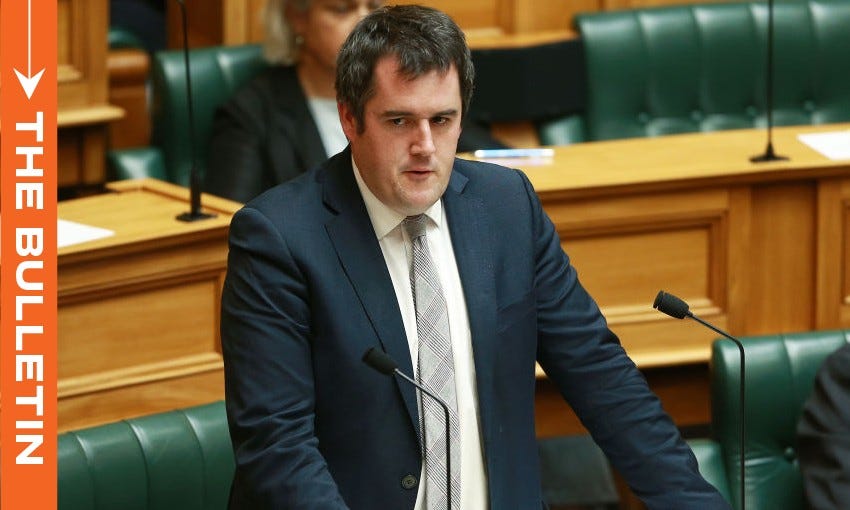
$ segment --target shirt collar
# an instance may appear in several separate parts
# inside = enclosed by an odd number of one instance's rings
[[[372,225],[378,239],[382,239],[399,225],[404,220],[406,216],[399,213],[382,202],[374,195],[362,179],[359,169],[354,161],[352,156],[352,166],[357,185],[362,196]],[[441,227],[443,215],[442,204],[441,199],[427,209],[424,214],[434,222],[439,229]]]

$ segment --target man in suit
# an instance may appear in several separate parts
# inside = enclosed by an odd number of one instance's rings
[[[808,508],[819,510],[836,510],[847,507],[850,497],[850,344],[846,344],[828,357],[818,372],[812,394],[806,402],[797,430],[799,461]]]
[[[261,194],[232,218],[230,252],[222,305],[222,332],[228,415],[237,464],[231,495],[231,509],[436,509],[491,510],[543,508],[534,424],[535,361],[539,362],[638,496],[652,508],[698,509],[729,508],[720,495],[699,475],[693,455],[581,285],[527,178],[519,171],[454,158],[462,119],[470,102],[474,72],[462,32],[445,14],[424,7],[398,6],[379,9],[360,22],[345,43],[338,59],[336,86],[340,117],[350,147],[301,177]],[[451,456],[445,450],[444,423],[429,400],[404,381],[375,372],[360,360],[368,348],[383,350],[450,405]],[[451,458],[451,484],[445,480]]]

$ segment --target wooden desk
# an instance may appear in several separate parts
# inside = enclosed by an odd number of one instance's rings
[[[596,298],[614,330],[680,426],[709,422],[707,359],[711,342],[718,335],[690,321],[676,321],[652,309],[654,296],[660,288],[686,299],[695,313],[738,336],[845,327],[850,326],[850,161],[830,161],[797,140],[797,133],[850,129],[846,125],[789,127],[776,129],[773,141],[778,153],[790,157],[790,161],[754,164],[748,158],[764,150],[766,133],[762,130],[730,131],[580,144],[557,148],[553,159],[541,164],[511,163],[527,173],[557,229],[586,289]],[[538,397],[538,432],[543,436],[582,430],[549,384],[542,382]]]
[[[59,203],[58,218],[113,230],[114,236],[60,249],[58,257],[58,291],[59,367],[58,395],[59,431],[68,430],[129,417],[222,399],[223,383],[218,326],[220,291],[226,267],[226,238],[231,216],[241,204],[206,195],[203,200],[204,209],[218,214],[214,219],[193,223],[175,221],[175,215],[188,210],[188,189],[153,180],[115,182],[108,186],[111,193]]]

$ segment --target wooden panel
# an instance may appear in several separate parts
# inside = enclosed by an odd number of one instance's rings
[[[62,342],[59,359],[59,377],[64,378],[176,359],[202,353],[217,353],[219,349],[216,342],[218,325],[213,323],[218,278],[213,277],[199,282],[183,282],[177,285],[62,306],[58,318]]]
[[[748,274],[750,282],[746,327],[746,334],[750,335],[794,331],[804,331],[814,328],[814,323],[815,241],[815,182],[807,182],[758,186],[754,187],[752,197],[752,224]]]
[[[816,321],[819,328],[825,329],[850,327],[850,179],[833,179],[820,182],[818,189],[818,222],[817,226],[818,238],[817,263],[817,296]]]
[[[58,109],[58,183],[60,187],[78,187],[83,189],[105,183],[105,167],[104,160],[108,122],[122,115],[121,111],[108,105],[107,92],[106,56],[108,17],[108,0],[59,0],[57,6],[58,50],[57,89]]]
[[[147,83],[150,66],[150,57],[146,51],[136,48],[126,48],[122,49],[112,49],[108,52],[107,61],[109,80],[109,101],[125,111],[124,119],[111,123],[109,130],[110,148],[142,147],[150,144],[150,116],[147,103]]]
[[[107,40],[108,12],[106,0],[60,0],[58,6],[59,51],[58,56],[59,71],[58,102],[60,110],[107,104],[107,82],[105,60]]]
[[[842,250],[836,253],[839,267],[835,274],[837,280],[843,282],[840,295],[841,302],[840,325],[845,326],[850,325],[850,181],[845,181],[842,187],[841,216],[843,221],[839,228],[839,237],[843,237]],[[830,235],[826,231],[823,235]]]
[[[103,125],[79,126],[60,128],[57,146],[58,150],[58,187],[76,187],[102,184],[105,179],[105,154],[107,143],[107,126]]]
[[[451,16],[459,26],[465,29],[499,28],[503,31],[510,31],[502,23],[499,10],[500,4],[511,3],[498,0],[465,0],[461,2],[454,0],[428,0],[424,1],[410,0],[399,0],[388,3],[398,4],[417,4],[426,5],[440,10]]]
[[[544,198],[543,204],[554,223],[583,284],[599,303],[612,328],[634,360],[644,367],[706,360],[714,334],[691,324],[679,323],[652,309],[651,305],[658,290],[662,288],[687,300],[696,312],[722,325],[726,324],[725,309],[727,288],[728,226],[729,194],[722,189],[663,194],[655,193],[598,198],[593,200]]]
[[[515,0],[505,3],[510,6],[512,16],[509,25],[509,33],[525,33],[539,31],[572,29],[573,25],[573,19],[576,14],[587,11],[595,11],[600,10],[600,0],[572,0],[568,2],[561,0]]]
[[[709,300],[708,276],[710,272],[710,225],[696,225],[679,229],[661,230],[632,234],[617,232],[580,239],[572,239],[564,244],[564,249],[571,255],[574,265],[584,271],[583,284],[610,311],[644,309],[646,304],[655,293],[660,282],[675,282],[677,294],[692,301],[694,297]],[[634,271],[637,266],[642,271]]]
[[[144,384],[121,387],[110,390],[76,395],[63,398],[61,394],[58,403],[58,428],[59,432],[87,427],[134,417],[217,401],[223,399],[224,395],[223,373],[221,368],[202,373],[164,379]]]
[[[185,6],[187,14],[188,36],[188,43],[191,48],[197,48],[224,44],[224,34],[228,31],[235,34],[245,34],[244,27],[244,13],[246,12],[247,0],[239,0],[241,7],[237,10],[225,11],[225,4],[231,0],[185,0]],[[177,1],[167,1],[166,6],[167,44],[169,48],[183,48],[183,30],[181,9]],[[232,14],[236,12],[241,14],[230,18],[224,17],[224,11]],[[241,40],[231,44],[243,44],[250,41]],[[233,26],[226,30],[224,26]]]

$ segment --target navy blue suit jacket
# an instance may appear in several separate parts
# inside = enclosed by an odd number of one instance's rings
[[[230,232],[230,251],[222,304],[221,332],[225,365],[227,411],[238,465],[231,493],[231,509],[413,509],[418,487],[404,488],[402,478],[421,474],[416,395],[409,384],[375,372],[360,360],[369,346],[384,349],[408,374],[413,373],[405,332],[389,274],[352,171],[348,149],[317,168],[256,198],[234,216]],[[728,508],[718,493],[699,476],[694,457],[607,325],[594,301],[582,288],[556,233],[526,177],[516,170],[456,159],[444,201],[470,322],[491,509],[536,509],[542,506],[534,422],[535,360],[539,362],[632,488],[652,508]]]

